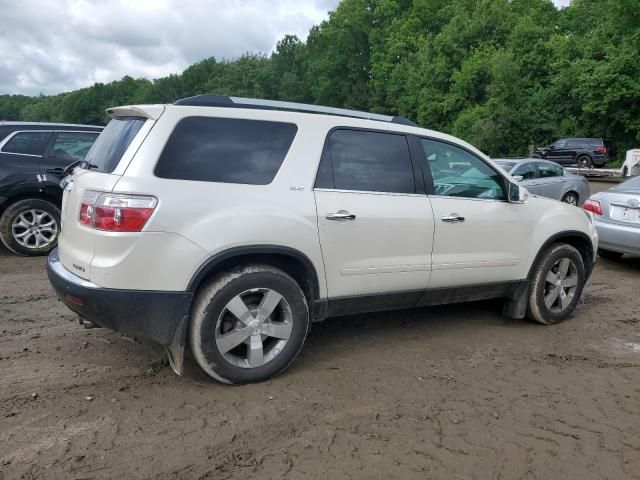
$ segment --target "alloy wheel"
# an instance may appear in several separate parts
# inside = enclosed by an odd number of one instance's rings
[[[575,296],[578,282],[578,270],[573,260],[566,258],[562,258],[555,262],[547,274],[545,279],[544,302],[546,306],[551,312],[558,313],[564,312],[568,308]]]
[[[217,321],[215,332],[215,340],[217,348],[226,360],[233,365],[244,368],[254,368],[262,366],[274,359],[284,348],[288,342],[292,332],[293,317],[290,305],[284,297],[274,290],[265,288],[258,288],[245,291],[232,298],[225,306]]]
[[[37,249],[47,247],[54,243],[56,239],[58,231],[58,225],[53,216],[44,210],[35,209],[31,209],[23,212],[16,216],[12,223],[11,227],[12,235],[16,242],[24,247],[32,249]]]

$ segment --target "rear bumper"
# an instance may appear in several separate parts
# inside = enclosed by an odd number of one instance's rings
[[[603,249],[634,255],[640,255],[640,227],[636,226],[630,226],[615,224],[596,220],[595,224],[599,237],[599,247]]]
[[[164,345],[170,344],[182,319],[188,315],[193,294],[188,292],[130,290],[103,288],[77,276],[65,268],[60,261],[57,248],[49,255],[47,267],[48,277],[59,299],[74,312],[100,326],[127,334],[143,337]]]

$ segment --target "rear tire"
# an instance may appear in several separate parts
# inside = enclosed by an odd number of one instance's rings
[[[546,325],[559,323],[567,318],[572,313],[580,298],[586,278],[584,264],[579,252],[569,244],[559,243],[550,246],[543,254],[535,268],[531,283],[528,312],[527,316],[532,320]]]
[[[24,256],[47,255],[56,245],[60,227],[60,211],[58,207],[49,201],[38,199],[25,199],[12,204],[5,210],[0,218],[0,240],[13,253]]]
[[[624,178],[628,176],[628,167],[626,166],[624,166],[622,172],[622,177]]]
[[[541,156],[543,155],[537,154],[539,153],[534,153],[533,156],[533,158],[540,159],[544,158]]]
[[[562,199],[563,202],[569,204],[569,205],[578,206],[578,203],[579,199],[577,194],[573,192],[567,192]]]
[[[309,312],[306,299],[299,285],[288,275],[282,271],[268,265],[248,265],[214,278],[200,289],[194,301],[189,334],[192,352],[197,362],[206,373],[218,381],[231,384],[244,384],[263,381],[278,375],[288,368],[302,348],[310,326]]]
[[[602,249],[598,249],[598,255],[603,258],[605,259],[612,260],[619,260],[623,255],[623,253],[607,250]]]
[[[577,163],[580,168],[591,168],[593,165],[592,158],[587,155],[582,155],[577,158]]]

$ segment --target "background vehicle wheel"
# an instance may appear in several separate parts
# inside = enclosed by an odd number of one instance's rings
[[[533,158],[541,159],[543,158],[542,155],[538,154],[539,153],[534,153],[533,156]]]
[[[577,163],[580,168],[591,168],[593,165],[591,158],[587,155],[582,155],[577,158]]]
[[[225,383],[242,384],[262,381],[280,374],[291,364],[302,348],[310,326],[309,313],[306,299],[298,284],[287,274],[273,267],[260,265],[249,265],[219,276],[201,288],[195,297],[190,328],[190,341],[192,352],[197,362],[204,371],[214,378]]]
[[[57,206],[48,201],[40,199],[25,199],[11,205],[5,210],[0,218],[0,238],[5,246],[14,253],[27,256],[40,255],[46,255],[55,247],[60,229],[60,211]]]
[[[529,305],[527,314],[530,319],[542,324],[555,324],[567,318],[573,311],[578,302],[584,286],[585,278],[585,271],[583,261],[578,251],[570,245],[558,243],[551,246],[544,252],[535,269],[531,283]]]
[[[573,192],[569,192],[562,197],[562,201],[566,203],[574,206],[578,206],[578,195]]]
[[[624,166],[622,172],[622,176],[623,178],[627,176],[628,174],[628,167],[626,166]]]
[[[603,258],[611,260],[616,260],[620,259],[623,255],[623,253],[608,250],[600,249],[598,251],[598,255]]]

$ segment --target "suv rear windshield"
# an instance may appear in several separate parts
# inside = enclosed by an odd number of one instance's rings
[[[94,169],[101,172],[110,173],[115,169],[124,153],[145,122],[146,118],[134,117],[118,117],[111,120],[90,149],[85,157],[87,162],[95,165]]]
[[[155,175],[161,178],[244,184],[263,185],[271,183],[284,160],[297,132],[297,125],[287,123],[241,119],[207,117],[186,117],[179,122],[172,133],[155,168]]]

